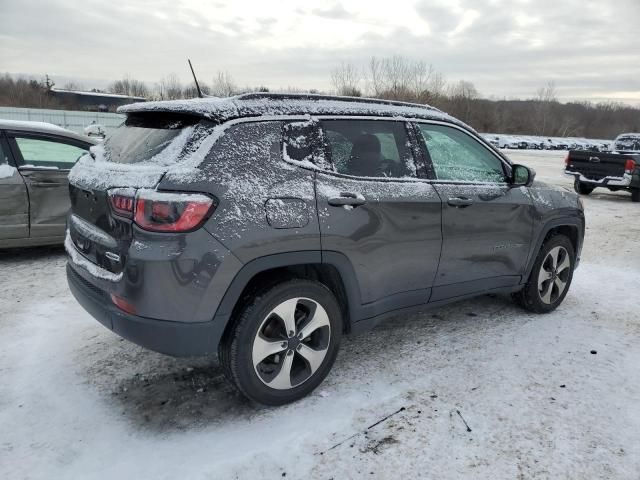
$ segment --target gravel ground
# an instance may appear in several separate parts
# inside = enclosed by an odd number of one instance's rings
[[[210,479],[301,478],[509,478],[640,478],[640,303],[636,294],[640,277],[640,205],[630,203],[629,194],[597,191],[584,199],[588,225],[582,262],[564,304],[554,313],[536,317],[517,308],[505,297],[484,297],[417,315],[398,317],[361,336],[346,338],[334,369],[322,386],[306,399],[282,408],[261,408],[242,399],[224,379],[215,359],[173,359],[132,345],[103,328],[77,305],[67,290],[64,274],[65,257],[61,247],[0,252],[0,479],[97,478]],[[516,162],[535,167],[542,181],[569,186],[571,181],[561,175],[563,152],[506,152]]]

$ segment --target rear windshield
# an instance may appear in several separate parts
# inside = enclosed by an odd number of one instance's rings
[[[124,123],[110,134],[104,142],[105,154],[110,162],[131,164],[146,162],[169,164],[176,162],[196,129],[205,128],[204,122],[199,117],[183,115],[163,114],[139,115],[129,115]]]

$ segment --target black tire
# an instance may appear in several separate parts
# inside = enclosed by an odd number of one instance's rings
[[[634,188],[632,189],[631,190],[631,198],[632,202],[636,203],[640,202],[640,188]]]
[[[556,309],[563,301],[571,285],[575,263],[575,253],[572,243],[566,236],[559,234],[549,238],[542,246],[525,287],[514,295],[516,302],[527,310],[537,313],[548,313]],[[540,288],[538,281],[544,264],[545,272],[551,269],[548,258],[551,251],[557,248],[561,254],[563,248],[566,253],[569,264],[566,268],[567,272],[562,271],[558,274],[552,274],[551,278],[542,283]],[[560,293],[555,280],[556,278],[566,286]],[[549,292],[548,302],[542,298]],[[561,263],[559,255],[556,267]]]
[[[258,292],[255,296],[245,299],[236,317],[233,325],[225,334],[219,346],[219,359],[225,375],[246,397],[260,404],[275,406],[293,402],[307,395],[321,383],[330,371],[338,352],[343,328],[342,312],[334,295],[326,286],[318,282],[294,278]],[[299,340],[297,334],[289,338],[284,328],[286,323],[273,311],[288,301],[296,304],[293,308],[296,328],[300,328],[301,335],[305,325],[317,314],[324,318],[322,308],[328,318],[328,325],[317,329],[308,339]],[[289,345],[281,352],[270,355],[256,366],[253,360],[255,343],[262,339]],[[317,351],[326,352],[316,371],[300,352],[304,352],[307,345],[315,348],[311,341],[322,343]],[[279,389],[268,386],[269,372],[273,383],[286,365],[287,358],[291,358],[288,379],[292,386]],[[269,339],[263,336],[269,328]]]
[[[588,195],[592,193],[595,187],[592,186],[587,184],[583,183],[576,179],[574,183],[574,189],[578,194],[583,195]]]

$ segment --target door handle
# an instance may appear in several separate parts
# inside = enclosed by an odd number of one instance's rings
[[[448,205],[459,208],[464,208],[469,206],[473,204],[474,203],[472,199],[464,197],[451,197],[447,200]]]
[[[344,206],[346,205],[355,207],[360,206],[365,204],[366,202],[365,198],[361,195],[356,193],[346,192],[341,192],[339,196],[330,198],[328,200],[329,205],[334,206]]]

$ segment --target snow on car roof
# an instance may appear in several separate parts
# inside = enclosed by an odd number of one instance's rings
[[[166,112],[192,114],[220,122],[242,117],[290,115],[322,115],[403,117],[446,121],[460,125],[472,131],[474,130],[462,122],[436,108],[426,105],[367,98],[305,94],[250,93],[227,98],[211,97],[181,100],[135,103],[117,108],[119,113],[158,112]]]
[[[49,133],[84,141],[90,143],[96,143],[94,140],[71,131],[57,125],[45,122],[30,121],[8,120],[0,119],[0,130],[15,130],[39,133]]]

